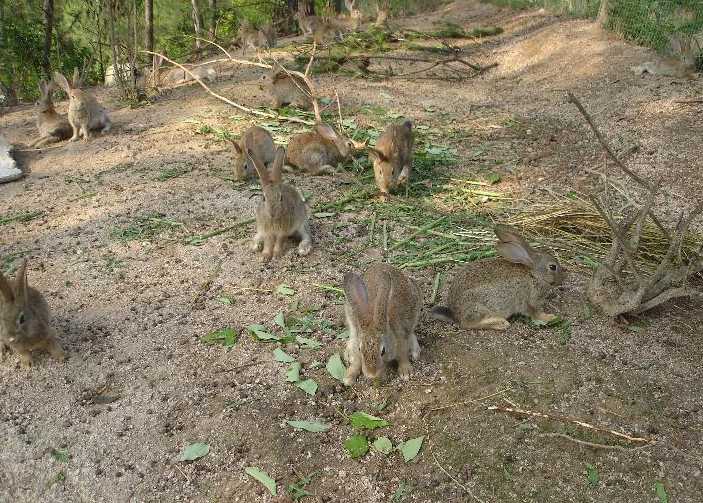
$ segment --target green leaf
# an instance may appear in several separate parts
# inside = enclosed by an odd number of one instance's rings
[[[323,423],[315,421],[304,421],[286,420],[287,424],[294,428],[304,430],[310,432],[325,432],[330,429],[330,425]]]
[[[668,495],[664,486],[661,482],[657,481],[654,486],[656,494],[660,502],[661,503],[669,503],[669,499]]]
[[[489,183],[493,185],[499,183],[502,179],[500,175],[496,173],[492,172],[486,177],[486,178]]]
[[[69,453],[67,449],[52,449],[51,451],[51,455],[55,460],[60,462],[67,463],[69,460]]]
[[[294,362],[289,368],[287,372],[286,377],[287,382],[296,383],[300,381],[300,376],[301,364],[298,362]]]
[[[386,455],[390,454],[392,450],[392,443],[390,439],[386,437],[378,437],[373,443],[372,445],[375,450],[382,453]]]
[[[271,495],[276,496],[277,492],[276,484],[275,480],[270,477],[267,473],[260,469],[256,467],[245,467],[245,473],[252,477],[263,485],[271,494]]]
[[[344,447],[347,451],[352,459],[355,459],[365,455],[369,449],[368,441],[366,437],[362,435],[355,435],[345,440]]]
[[[347,370],[342,361],[341,357],[338,353],[334,353],[329,359],[327,363],[326,368],[329,374],[335,379],[339,381],[343,381],[346,375]]]
[[[281,284],[276,288],[275,292],[279,294],[279,295],[288,296],[292,296],[295,294],[295,290],[289,286],[284,284]]]
[[[252,324],[247,327],[247,330],[256,338],[261,341],[275,341],[279,340],[279,337],[273,334],[269,333],[264,325],[256,324]]]
[[[277,348],[273,351],[273,355],[276,361],[283,363],[291,363],[296,361],[295,358],[294,358],[281,349]]]
[[[296,334],[296,342],[306,349],[318,349],[323,345],[315,339],[304,337]]]
[[[415,438],[405,441],[398,445],[397,449],[400,450],[406,463],[410,461],[415,458],[418,454],[422,446],[424,440],[424,436],[419,437]]]
[[[318,384],[314,380],[310,379],[306,379],[306,380],[298,382],[295,385],[306,393],[310,395],[314,396],[318,388]]]
[[[282,328],[286,328],[285,317],[283,313],[284,312],[279,312],[274,319],[274,323]]]
[[[380,418],[371,415],[361,411],[357,411],[352,414],[349,418],[350,422],[355,428],[364,429],[369,429],[371,430],[384,427],[389,426],[390,423]]]
[[[226,347],[234,347],[236,340],[236,332],[231,328],[227,327],[220,330],[216,331],[204,336],[200,339],[203,344],[208,345],[222,345]]]
[[[591,486],[596,486],[600,480],[598,472],[594,466],[590,464],[586,464],[587,479],[588,481]]]
[[[183,448],[183,449],[177,458],[177,460],[182,462],[193,461],[203,457],[209,453],[210,448],[208,444],[204,443],[193,443]]]
[[[217,298],[218,302],[219,302],[225,305],[232,305],[233,303],[233,299],[229,297],[225,296],[221,296]]]
[[[336,213],[330,212],[318,212],[313,214],[313,216],[317,218],[327,218],[332,217],[336,215]]]

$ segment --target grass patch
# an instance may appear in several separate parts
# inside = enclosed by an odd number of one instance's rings
[[[0,215],[0,226],[18,222],[21,223],[26,223],[45,215],[45,212],[40,210],[34,211],[21,211],[3,214],[4,215]]]
[[[164,214],[150,213],[135,218],[132,222],[124,226],[113,229],[111,234],[113,238],[121,241],[146,240],[152,240],[165,232],[184,228],[185,224],[166,218]]]
[[[169,167],[161,169],[155,178],[155,180],[162,182],[166,181],[171,179],[180,177],[192,171],[192,169],[190,166],[180,165]]]

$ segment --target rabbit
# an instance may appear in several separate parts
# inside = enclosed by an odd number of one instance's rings
[[[263,261],[268,262],[273,257],[277,258],[282,255],[284,242],[287,238],[293,236],[301,239],[297,251],[300,256],[308,255],[312,249],[312,241],[309,229],[307,209],[303,198],[295,188],[282,182],[282,169],[285,157],[285,151],[284,147],[278,147],[271,169],[267,170],[263,163],[251,149],[247,149],[247,157],[253,164],[260,178],[264,197],[257,208],[256,215],[257,232],[252,242],[252,251],[262,250]]]
[[[86,142],[89,140],[91,130],[101,129],[104,134],[109,131],[112,124],[106,110],[102,107],[91,93],[81,88],[82,84],[79,74],[78,67],[74,71],[73,79],[71,83],[59,72],[54,72],[54,79],[59,86],[67,93],[69,97],[68,120],[73,130],[73,135],[69,141],[76,141],[81,134]]]
[[[497,225],[494,230],[498,238],[497,251],[500,257],[474,262],[460,268],[453,278],[448,294],[447,306],[435,306],[430,313],[437,319],[457,323],[464,329],[481,329],[506,330],[509,326],[508,318],[516,314],[524,314],[535,320],[546,322],[554,320],[557,316],[543,312],[543,302],[551,288],[559,286],[563,281],[564,273],[556,258],[548,252],[534,250],[513,228],[503,225]]]
[[[288,72],[282,69],[275,70],[262,77],[268,92],[272,99],[272,107],[276,109],[286,105],[292,105],[308,111],[312,106],[312,91],[306,81],[299,76]]]
[[[344,280],[344,289],[346,296],[345,311],[347,326],[350,334],[345,355],[349,366],[344,381],[346,385],[352,385],[361,372],[368,378],[378,378],[383,372],[387,361],[398,360],[398,373],[403,380],[409,379],[411,368],[410,359],[417,360],[421,350],[415,332],[423,302],[422,293],[415,282],[398,269],[388,264],[377,263],[370,266],[362,277],[352,272],[346,274]]]
[[[61,362],[65,359],[64,351],[56,340],[55,331],[49,326],[50,316],[49,306],[41,293],[27,285],[27,278],[26,269],[27,263],[25,259],[19,268],[14,284],[9,282],[0,271],[0,360],[4,359],[5,353],[10,349],[19,355],[22,367],[30,367],[33,363],[31,351],[42,349],[46,350],[56,359]]]
[[[258,126],[252,126],[244,133],[238,142],[232,141],[234,149],[237,154],[234,165],[234,172],[236,180],[243,180],[255,173],[255,168],[252,162],[248,158],[246,153],[247,149],[251,150],[255,157],[261,160],[268,169],[275,159],[276,149],[271,134],[265,129]]]
[[[381,193],[381,197],[385,200],[388,196],[390,190],[402,184],[408,183],[411,174],[414,139],[413,125],[409,119],[401,123],[388,125],[377,141],[376,148],[369,148],[369,154],[373,159],[375,181]]]
[[[253,50],[257,50],[261,48],[271,49],[276,46],[276,35],[275,30],[272,25],[267,25],[259,29],[247,27],[241,30],[240,41],[243,55],[248,47]]]
[[[288,145],[287,164],[302,169],[314,175],[334,173],[335,166],[341,161],[348,159],[354,149],[364,146],[354,142],[340,135],[330,126],[324,123],[317,123],[312,132],[302,133],[291,137]]]
[[[312,36],[314,32],[323,21],[320,17],[312,15],[302,15],[299,11],[295,16],[301,31],[303,32],[303,35]]]
[[[50,143],[54,143],[68,139],[72,133],[72,127],[66,118],[58,114],[54,107],[51,95],[54,88],[54,82],[39,81],[39,88],[41,95],[38,105],[38,114],[36,124],[39,134],[39,138],[30,144],[30,147],[38,148]]]

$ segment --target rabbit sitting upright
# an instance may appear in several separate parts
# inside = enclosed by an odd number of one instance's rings
[[[38,105],[38,113],[36,123],[37,128],[39,132],[39,138],[30,144],[30,147],[38,148],[46,145],[50,143],[54,143],[68,139],[72,133],[72,129],[66,117],[59,115],[55,110],[52,99],[51,94],[54,89],[54,82],[39,81],[39,88],[41,95]]]
[[[86,143],[89,139],[90,131],[100,129],[104,133],[110,130],[112,124],[107,112],[90,92],[82,89],[82,82],[80,77],[78,68],[75,68],[73,78],[70,83],[63,75],[58,72],[54,72],[54,78],[56,82],[69,96],[68,120],[73,129],[73,135],[69,140],[74,141],[82,135]]]
[[[563,281],[564,273],[556,258],[549,253],[535,250],[511,227],[503,225],[496,225],[495,232],[498,238],[497,251],[500,257],[473,262],[462,267],[455,274],[449,289],[447,301],[448,306],[435,306],[432,310],[433,317],[458,324],[464,329],[483,329],[506,330],[509,326],[508,318],[516,314],[526,315],[535,320],[546,322],[552,321],[557,316],[543,312],[543,305],[546,295],[552,288],[560,285]]]
[[[392,265],[377,263],[369,267],[363,277],[351,272],[346,274],[344,280],[344,289],[346,296],[345,313],[350,336],[346,347],[346,358],[349,366],[344,381],[348,385],[353,384],[361,371],[368,378],[380,377],[387,361],[397,360],[399,376],[404,380],[409,379],[411,368],[410,359],[416,360],[420,353],[420,347],[414,331],[418,321],[422,302],[422,294],[416,283]]]
[[[41,293],[27,285],[26,261],[24,261],[18,271],[14,284],[10,283],[0,271],[0,360],[4,359],[5,353],[10,349],[19,355],[22,367],[28,367],[32,365],[32,351],[40,349],[46,350],[55,358],[60,361],[64,361],[64,352],[56,339],[54,330],[49,326],[50,314],[48,305]]]
[[[252,242],[252,251],[262,250],[263,262],[267,262],[273,257],[277,258],[282,255],[285,241],[290,237],[300,238],[298,249],[298,254],[302,256],[309,254],[312,248],[312,241],[310,235],[307,208],[303,199],[299,192],[292,186],[282,182],[282,169],[285,158],[285,151],[284,147],[278,147],[271,169],[267,169],[262,160],[257,157],[251,150],[247,149],[247,156],[253,164],[260,178],[264,197],[257,208],[256,215],[257,232]]]

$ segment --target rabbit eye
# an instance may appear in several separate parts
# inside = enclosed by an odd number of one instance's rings
[[[20,325],[24,324],[25,322],[25,316],[23,312],[20,312],[17,319],[17,323]]]
[[[549,269],[552,271],[556,271],[557,269],[557,265],[552,263],[552,264],[549,265]]]
[[[382,346],[381,349],[381,355],[383,356],[386,352],[385,346]]]

